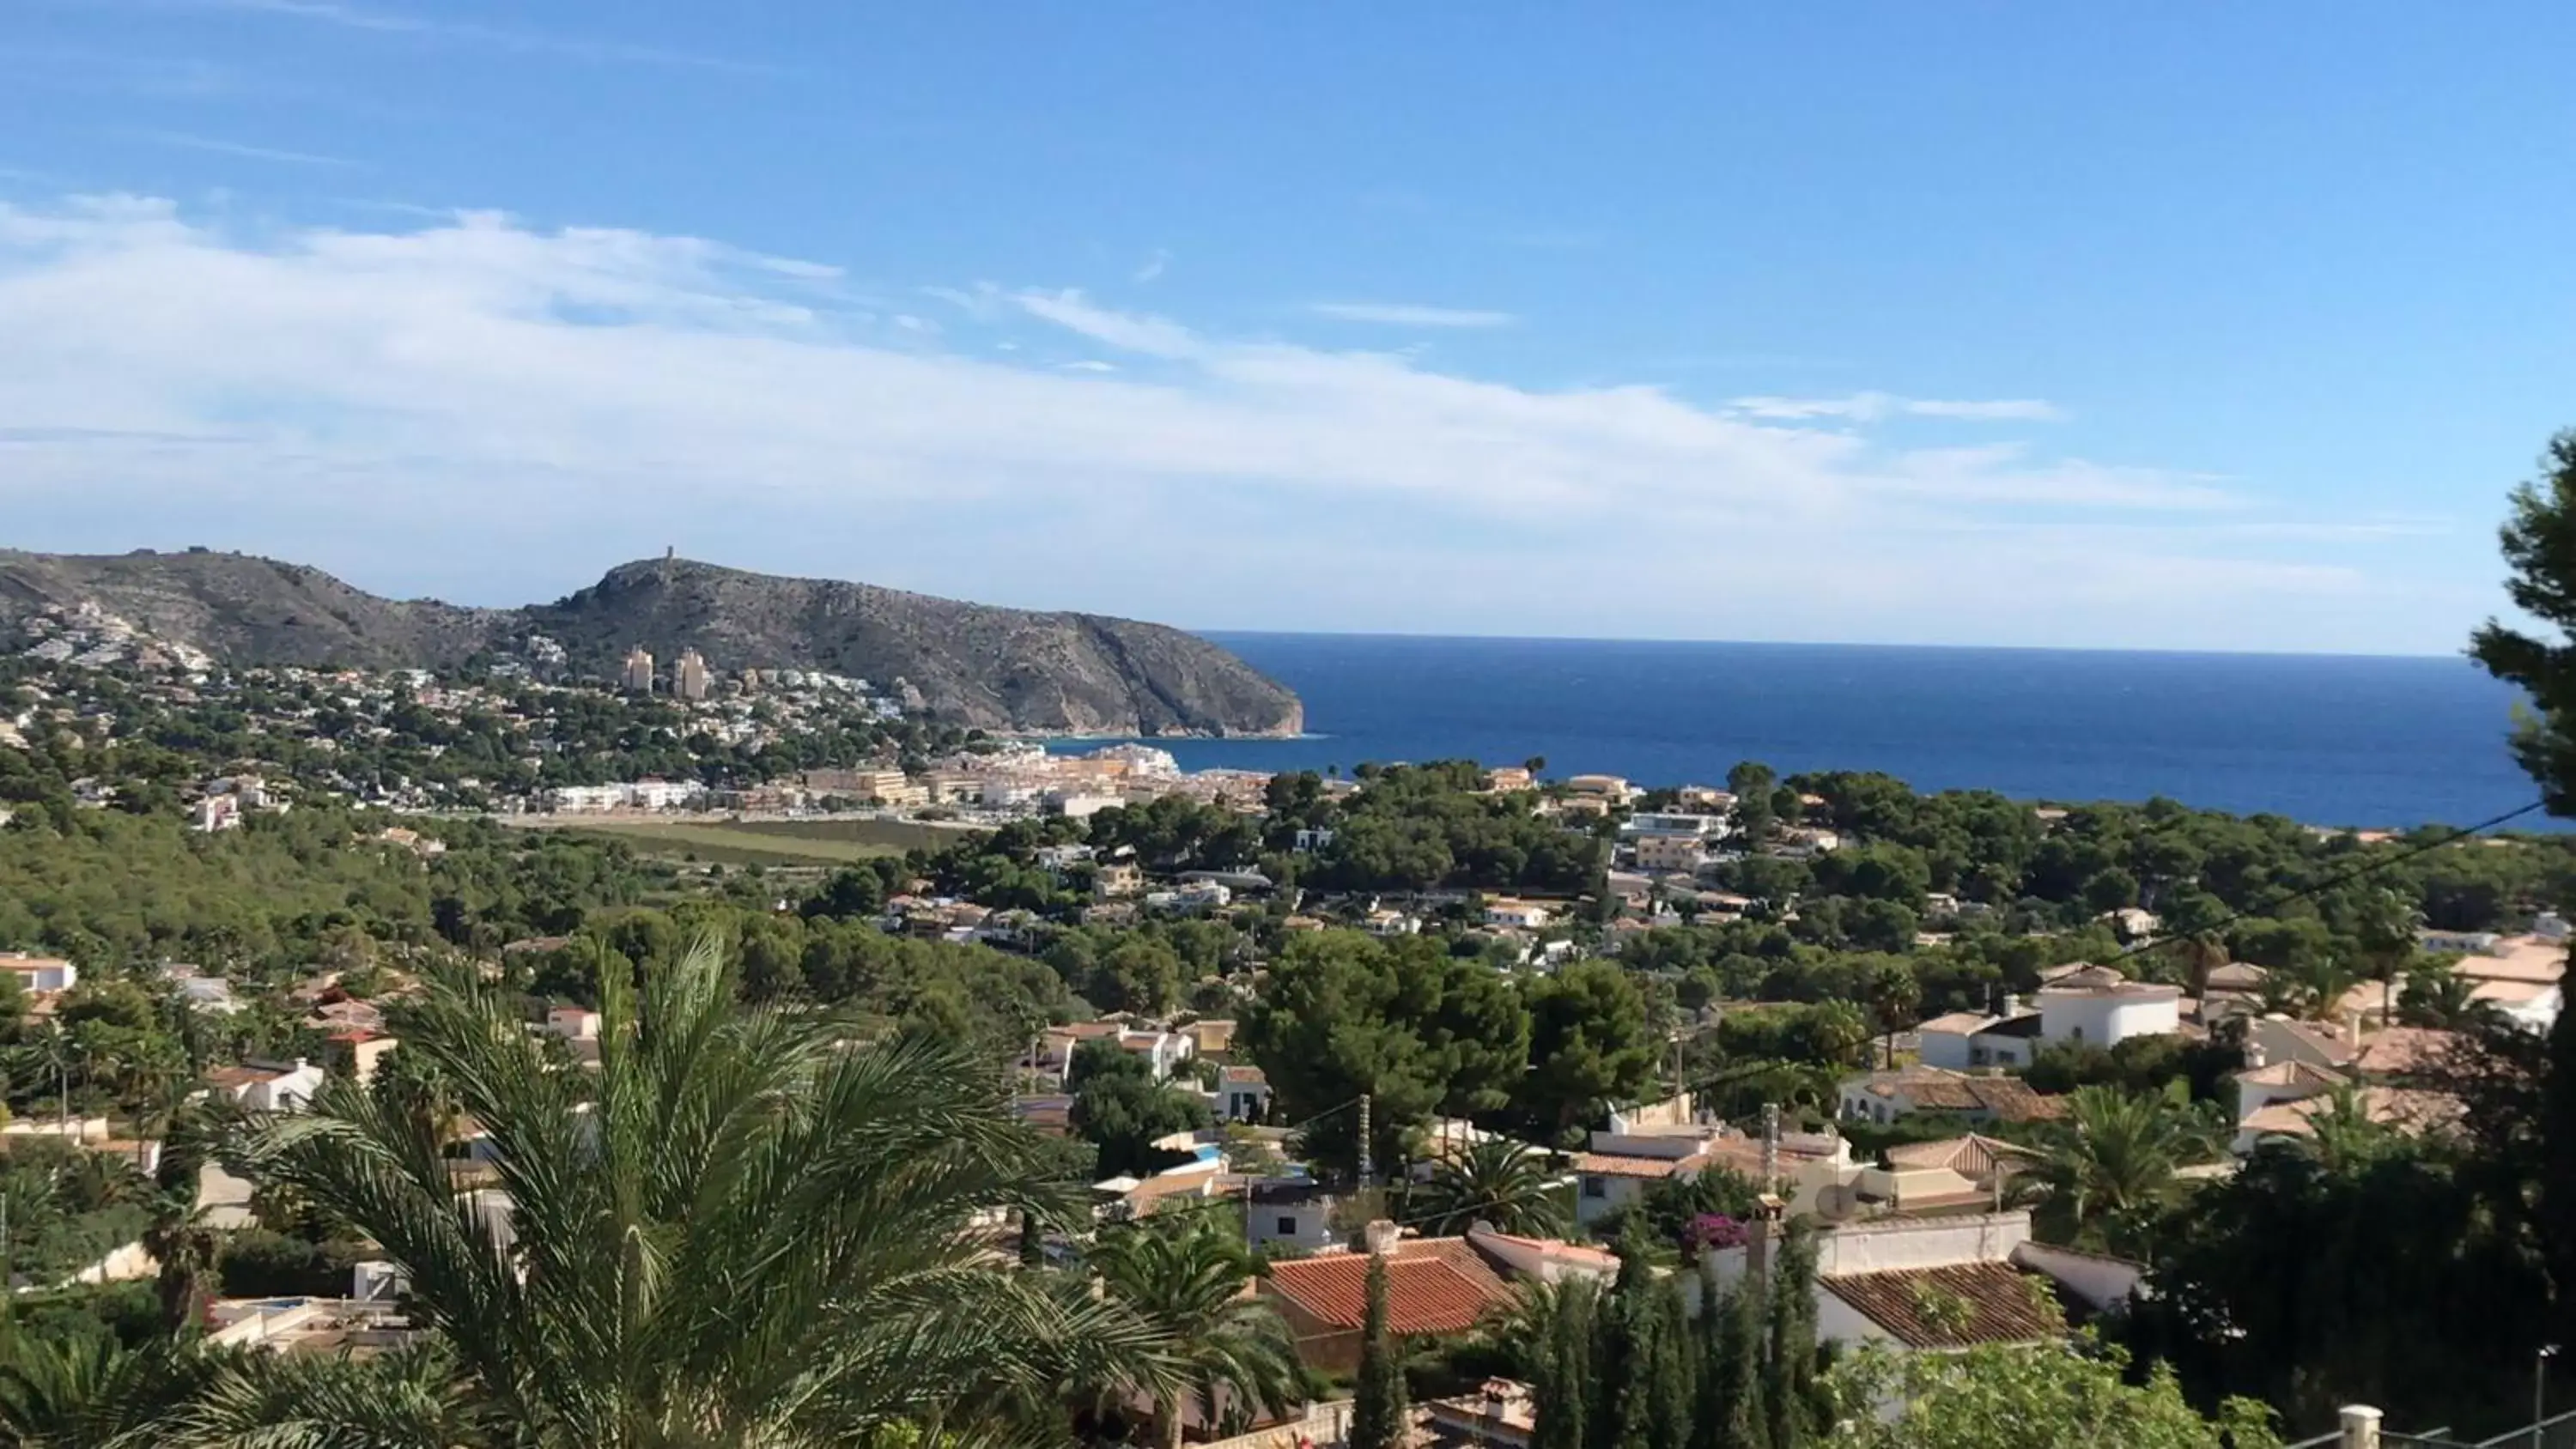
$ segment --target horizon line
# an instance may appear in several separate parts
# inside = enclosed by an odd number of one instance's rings
[[[1494,634],[1393,630],[1354,630],[1173,626],[1208,640],[1230,637],[1311,638],[1497,643],[1702,645],[1773,649],[1905,650],[1931,652],[2005,652],[2035,654],[2103,654],[2196,657],[2388,660],[2424,661],[2450,660],[2475,666],[2464,645],[2457,653],[2112,645],[2056,645],[1898,641],[1718,638],[1697,636],[1621,636],[1578,634]]]

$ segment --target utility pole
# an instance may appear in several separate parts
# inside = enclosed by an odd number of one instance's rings
[[[1370,1183],[1373,1175],[1371,1141],[1371,1094],[1365,1092],[1359,1097],[1357,1121],[1358,1141],[1357,1165],[1360,1188],[1365,1189]]]

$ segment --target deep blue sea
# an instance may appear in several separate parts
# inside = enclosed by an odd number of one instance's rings
[[[2020,798],[2060,801],[2175,799],[2196,807],[2281,814],[2312,823],[2363,826],[2475,823],[2536,797],[2505,748],[2515,694],[2462,659],[1223,633],[1209,635],[1302,696],[1309,737],[1274,741],[1159,741],[1187,767],[1296,768],[1465,757],[1496,765],[1544,755],[1549,773],[1610,772],[1644,784],[1717,783],[1734,762],[1757,758],[1781,770],[1883,770],[1921,789],[1989,788]]]

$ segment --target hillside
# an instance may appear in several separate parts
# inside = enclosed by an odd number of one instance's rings
[[[376,597],[315,569],[237,554],[206,552],[73,556],[0,550],[0,628],[47,609],[93,605],[157,640],[187,646],[232,663],[413,667],[450,667],[486,650],[514,651],[532,634],[560,642],[576,671],[606,677],[637,643],[666,662],[694,647],[719,674],[749,667],[822,669],[895,684],[939,718],[977,727],[1112,733],[1280,733],[1302,727],[1302,708],[1293,694],[1208,641],[1166,626],[1092,615],[999,608],[838,581],[784,578],[677,559],[622,564],[593,585],[553,603],[517,609],[479,609]]]
[[[274,664],[342,664],[371,668],[430,667],[455,663],[485,647],[512,617],[509,611],[469,609],[432,601],[396,601],[370,595],[316,569],[248,555],[214,552],[59,555],[0,549],[0,626],[10,626],[51,604],[70,608],[90,602],[155,639],[187,645],[229,662]]]

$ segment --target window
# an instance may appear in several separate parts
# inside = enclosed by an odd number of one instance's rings
[[[1605,1180],[1596,1176],[1586,1176],[1582,1179],[1581,1190],[1582,1196],[1589,1199],[1607,1198],[1607,1189]]]
[[[1297,1218],[1292,1217],[1281,1217],[1276,1220],[1276,1232],[1279,1237],[1294,1237],[1298,1235],[1299,1230]]]

